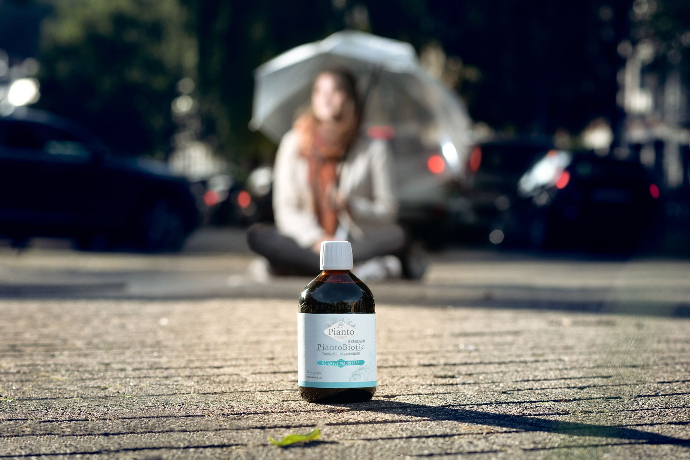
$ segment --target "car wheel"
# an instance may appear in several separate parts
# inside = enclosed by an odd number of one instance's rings
[[[141,250],[149,252],[156,252],[177,251],[181,249],[184,243],[186,236],[184,225],[184,219],[181,210],[170,200],[161,198],[152,202],[147,206],[142,214],[140,223],[138,243]]]

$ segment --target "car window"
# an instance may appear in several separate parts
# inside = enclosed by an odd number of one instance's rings
[[[32,151],[38,154],[45,153],[53,155],[68,156],[89,156],[89,149],[72,134],[66,131],[47,125],[22,121],[7,121],[0,123],[0,146],[4,146]]]
[[[43,150],[47,153],[55,155],[84,156],[89,156],[89,151],[82,143],[73,141],[63,141],[51,140],[46,143]]]
[[[70,133],[48,125],[34,124],[34,135],[40,144],[42,144],[42,150],[46,153],[54,155],[88,156],[89,152],[85,145]]]
[[[547,152],[549,148],[512,145],[508,146],[500,145],[489,145],[481,146],[482,156],[481,170],[487,172],[504,172],[523,173],[540,156]]]
[[[619,179],[628,180],[643,180],[645,177],[645,172],[642,166],[638,163],[629,162],[597,158],[583,159],[579,161],[576,167],[576,172],[583,176],[583,169],[587,172],[586,176],[590,177],[597,180],[610,181]]]

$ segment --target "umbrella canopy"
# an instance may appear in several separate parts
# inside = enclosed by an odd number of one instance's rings
[[[448,164],[457,175],[462,174],[470,142],[470,119],[464,106],[456,94],[425,71],[420,65],[413,48],[410,44],[357,31],[344,31],[333,34],[324,40],[299,46],[280,55],[256,69],[253,114],[249,127],[262,132],[276,143],[291,127],[298,109],[309,104],[312,81],[323,68],[338,66],[347,68],[358,77],[358,85],[365,96],[364,125],[389,125],[399,132],[417,132],[419,136],[435,137]]]

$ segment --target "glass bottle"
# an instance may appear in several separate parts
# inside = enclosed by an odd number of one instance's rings
[[[376,388],[376,326],[374,298],[369,288],[350,271],[353,266],[351,244],[346,241],[328,241],[321,244],[321,273],[306,286],[299,299],[298,318],[298,384],[301,397],[307,401],[321,403],[342,403],[367,401],[374,395]]]

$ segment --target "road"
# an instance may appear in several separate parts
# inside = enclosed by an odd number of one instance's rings
[[[425,280],[370,284],[377,301],[379,386],[373,401],[357,405],[313,405],[300,401],[296,389],[296,298],[308,279],[279,279],[259,284],[245,274],[250,259],[240,231],[204,230],[178,255],[97,254],[76,252],[42,241],[22,253],[0,248],[0,458],[157,458],[257,458],[342,459],[433,458],[690,458],[690,340],[690,285],[690,263],[684,260],[634,259],[624,261],[458,250],[435,254]],[[307,432],[317,426],[324,434],[318,442],[282,450],[268,443],[268,438]]]
[[[454,249],[430,255],[431,265],[423,282],[395,281],[375,285],[378,302],[446,306],[464,306],[587,311],[688,317],[690,312],[690,263],[685,260],[654,259],[649,257],[614,260],[600,258],[509,253],[487,250],[464,250]],[[247,248],[242,229],[206,229],[196,232],[180,254],[160,255],[79,252],[70,250],[67,244],[40,240],[22,252],[0,247],[0,297],[22,298],[200,299],[223,298],[263,298],[296,299],[309,278],[276,278],[267,283],[259,283],[247,275],[247,266],[254,257]]]

